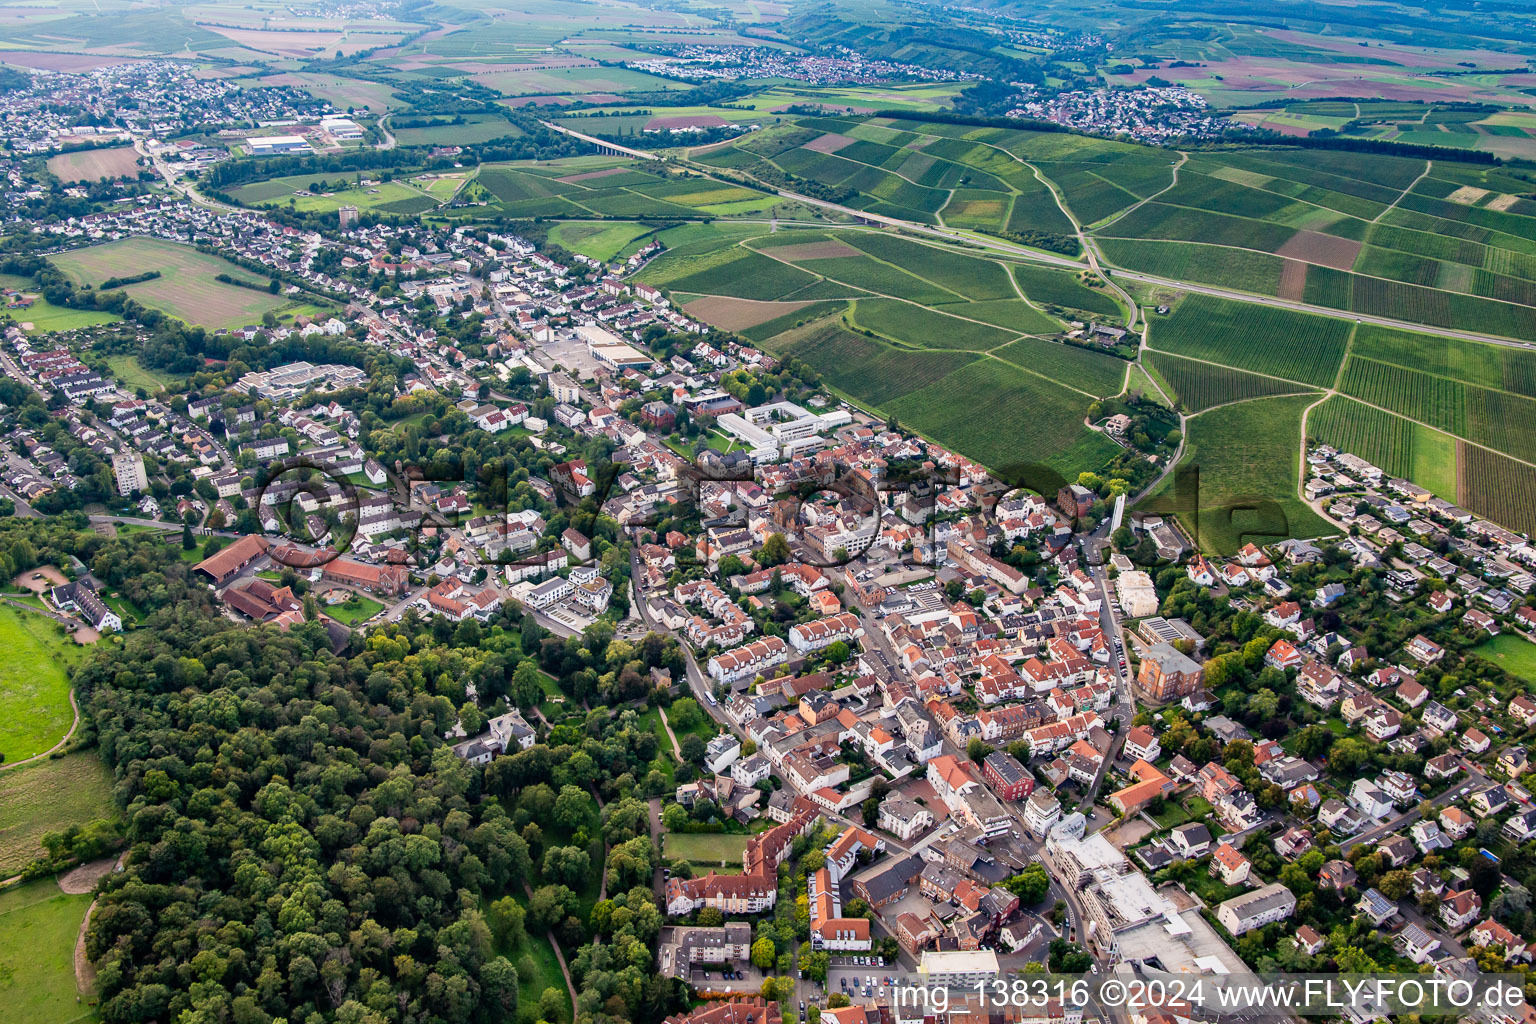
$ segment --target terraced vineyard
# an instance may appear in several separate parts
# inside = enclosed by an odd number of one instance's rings
[[[1449,501],[1457,501],[1458,442],[1452,436],[1336,394],[1311,411],[1307,425],[1309,438],[1365,458],[1391,475],[1411,479]]]
[[[1197,412],[1222,404],[1256,398],[1296,393],[1304,387],[1291,382],[1157,352],[1147,357],[1164,382],[1170,386],[1186,411]]]
[[[1528,533],[1536,533],[1536,468],[1474,445],[1458,442],[1457,449],[1459,503],[1471,511],[1513,529]]]
[[[1352,357],[1345,370],[1341,391],[1371,404],[1387,408],[1434,427],[1528,461],[1536,460],[1536,438],[1529,425],[1536,422],[1536,399],[1481,387],[1387,363]]]
[[[1341,320],[1221,299],[1194,293],[1184,298],[1166,319],[1154,319],[1150,325],[1149,344],[1154,349],[1323,387],[1331,386],[1343,356],[1351,325]]]

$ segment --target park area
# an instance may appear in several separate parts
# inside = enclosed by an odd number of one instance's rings
[[[0,273],[0,288],[13,290],[15,305],[8,305],[4,312],[30,333],[49,331],[63,331],[117,322],[120,318],[114,314],[92,310],[80,310],[52,304],[42,296],[35,281],[30,278]]]
[[[157,269],[161,276],[121,288],[134,300],[191,324],[212,329],[229,329],[259,323],[264,313],[280,311],[291,304],[288,299],[268,293],[264,282],[227,261],[181,244],[158,239],[135,237],[55,254],[49,259],[78,286],[97,286],[111,278],[129,278]],[[221,273],[257,287],[242,287],[216,280]]]
[[[328,179],[315,175],[292,175],[242,185],[231,189],[230,196],[238,202],[254,206],[291,208],[300,212],[331,213],[344,206],[397,214],[413,214],[436,208],[440,199],[413,184],[402,181],[384,181],[356,176]]]

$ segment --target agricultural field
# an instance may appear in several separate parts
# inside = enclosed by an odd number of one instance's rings
[[[625,256],[640,248],[656,230],[653,226],[634,222],[579,222],[567,221],[551,227],[548,238],[551,242],[573,252],[606,262]]]
[[[40,841],[46,833],[84,824],[96,819],[113,817],[115,813],[111,799],[112,775],[95,751],[77,751],[55,758],[50,758],[0,774],[0,870],[8,877],[45,853]]]
[[[1283,297],[1355,313],[1393,317],[1443,327],[1524,338],[1536,330],[1536,204],[1521,198],[1530,184],[1495,167],[1374,154],[1309,151],[1239,150],[1196,156],[1180,169],[1178,184],[1124,215],[1101,222],[1095,231],[1106,258],[1126,268],[1170,278]]]
[[[1333,385],[1352,325],[1342,320],[1193,294],[1180,301],[1166,318],[1154,318],[1149,322],[1148,347],[1158,350],[1322,387]]]
[[[52,879],[44,878],[0,892],[0,973],[7,991],[7,1020],[19,1024],[67,1024],[94,1019],[96,1011],[78,1002],[74,958],[77,934],[93,898],[91,894],[70,895],[63,893]]]
[[[391,132],[400,146],[456,146],[471,145],[523,134],[522,130],[502,116],[495,114],[471,114],[460,116],[459,123],[453,118],[405,118],[397,114],[393,119],[414,126],[408,127],[391,127]],[[416,121],[432,121],[415,127]]]
[[[1331,533],[1330,525],[1315,514],[1298,498],[1302,411],[1316,400],[1314,396],[1261,398],[1225,406],[1191,417],[1187,422],[1185,455],[1180,464],[1181,471],[1170,475],[1142,505],[1142,510],[1176,514],[1198,533],[1200,548],[1218,554],[1232,554],[1251,540],[1259,544],[1290,536],[1307,537]],[[1192,469],[1198,469],[1198,490],[1194,489]]]
[[[138,154],[132,146],[93,149],[57,155],[48,160],[48,170],[66,184],[81,182],[93,182],[103,178],[133,178],[139,173]]]
[[[1473,512],[1513,529],[1536,534],[1536,468],[1477,445],[1462,442],[1457,445],[1458,503]]]
[[[1027,463],[1042,463],[1069,477],[1082,470],[1099,468],[1119,450],[1109,439],[1087,429],[1082,422],[1088,402],[1087,396],[1001,360],[985,357],[964,366],[926,388],[901,395],[885,404],[889,412],[898,416],[901,423],[998,471]]]
[[[670,177],[651,172],[642,162],[615,158],[580,157],[556,162],[491,164],[483,165],[475,181],[500,210],[510,215],[582,218],[661,219],[754,213],[777,206],[779,200],[762,192],[693,175]]]
[[[265,180],[237,187],[230,191],[231,198],[245,205],[290,208],[300,212],[331,213],[343,206],[354,206],[361,210],[376,210],[382,213],[409,214],[426,212],[452,196],[438,197],[415,185],[404,181],[381,181],[355,176],[345,179],[325,179],[317,175],[299,175]]]
[[[1525,349],[1459,340],[1420,333],[1402,331],[1363,323],[1357,329],[1351,348],[1353,354],[1363,358],[1410,367],[1421,372],[1458,379],[1470,384],[1536,397],[1536,353]]]
[[[507,68],[476,73],[472,81],[505,97],[603,94],[679,91],[688,88],[686,83],[625,68],[608,67],[594,64],[577,67],[520,67],[508,64]]]
[[[1091,395],[1105,398],[1121,392],[1128,364],[1125,360],[1077,346],[1025,336],[991,353],[998,358]]]
[[[1072,272],[1048,269],[1037,265],[1023,263],[1012,266],[1012,273],[1019,287],[1030,300],[1041,305],[1062,307],[1067,310],[1110,317],[1123,317],[1125,313],[1113,297],[1104,291],[1092,288],[1083,283]]]
[[[233,264],[185,245],[157,239],[136,237],[56,254],[49,259],[78,285],[97,285],[108,278],[137,275],[150,266],[162,272],[159,278],[127,286],[122,290],[137,301],[193,324],[212,329],[238,327],[259,322],[264,312],[279,312],[290,305],[289,300],[264,291],[234,286],[215,279],[219,273],[260,285],[266,284]]]
[[[995,234],[1030,230],[1069,235],[1073,229],[1048,188],[1021,157],[986,136],[997,129],[978,129],[916,121],[825,117],[806,118],[760,131],[699,155],[699,162],[761,176],[766,168],[795,178],[817,183],[846,205],[875,213]],[[1000,133],[1009,138],[1024,133]]]
[[[1306,389],[1302,385],[1249,373],[1230,367],[1187,359],[1160,352],[1148,355],[1148,360],[1158,373],[1162,381],[1172,388],[1174,395],[1186,412],[1199,412],[1228,403],[1287,394],[1294,394]]]
[[[1306,425],[1309,439],[1352,453],[1376,465],[1391,475],[1410,479],[1447,500],[1457,501],[1457,440],[1452,436],[1340,395],[1334,395],[1310,412]]]
[[[250,84],[254,87],[287,85],[302,88],[319,99],[330,102],[339,110],[354,110],[359,113],[379,114],[401,107],[398,93],[386,83],[357,78],[311,72],[283,72],[257,77]]]
[[[1119,266],[1144,273],[1197,284],[1217,285],[1263,295],[1282,295],[1287,260],[1270,254],[1205,244],[1113,238],[1104,238],[1096,243],[1106,259]],[[1300,293],[1285,297],[1301,299]]]
[[[1536,399],[1468,384],[1401,366],[1352,356],[1346,365],[1340,390],[1369,404],[1387,408],[1432,427],[1527,461],[1536,461],[1536,440],[1528,426],[1536,420]]]
[[[0,754],[10,763],[44,752],[65,736],[74,717],[69,702],[68,670],[86,651],[63,632],[62,627],[46,617],[20,610],[8,603],[0,601],[0,645],[8,654],[0,665]]]
[[[767,350],[778,355],[792,355],[808,364],[819,373],[826,384],[866,407],[881,409],[886,403],[920,390],[945,378],[948,374],[978,358],[975,353],[906,350],[851,332],[836,319],[814,322],[767,339],[762,343]]]
[[[873,332],[898,343],[919,348],[951,349],[981,351],[997,348],[1017,335],[1011,332],[894,299],[885,298],[856,299],[848,319],[854,327]]]

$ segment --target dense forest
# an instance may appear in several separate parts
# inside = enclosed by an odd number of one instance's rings
[[[90,660],[76,677],[104,757],[114,770],[130,848],[125,871],[109,876],[90,926],[87,951],[99,964],[103,1020],[430,1022],[556,1020],[569,1012],[562,991],[518,1009],[519,950],[532,934],[552,933],[572,956],[581,1021],[655,1021],[681,1004],[682,990],[652,972],[652,944],[663,920],[648,883],[654,859],[643,795],[663,789],[655,733],[633,726],[634,713],[600,708],[553,726],[546,743],[477,767],[456,758],[443,737],[459,722],[481,728],[485,715],[542,699],[536,662],[597,684],[644,678],[652,665],[679,664],[676,643],[655,635],[632,645],[599,628],[583,639],[553,640],[511,608],[489,623],[403,620],[337,651],[318,622],[288,630],[234,626],[194,607],[165,611],[111,656]],[[607,899],[591,899],[593,878],[604,878]]]

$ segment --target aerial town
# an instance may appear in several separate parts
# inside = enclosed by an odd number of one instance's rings
[[[58,247],[138,236],[195,241],[273,275],[286,291],[331,296],[346,313],[233,330],[229,343],[304,341],[328,358],[210,368],[191,392],[147,394],[115,380],[96,352],[109,331],[148,341],[142,324],[37,334],[22,318],[7,332],[0,367],[47,411],[8,418],[3,484],[18,513],[67,508],[91,477],[109,476],[98,520],[185,533],[194,576],[231,621],[284,630],[320,620],[340,643],[413,621],[492,624],[513,613],[542,636],[669,637],[679,655],[632,685],[598,683],[609,702],[653,709],[680,761],[654,800],[660,971],[700,992],[771,994],[781,982],[824,1015],[891,1003],[898,975],[960,983],[1039,963],[1057,970],[1151,968],[1180,973],[1316,968],[1431,970],[1451,976],[1524,964],[1532,928],[1524,849],[1536,832],[1524,735],[1536,722],[1536,700],[1468,650],[1490,636],[1532,642],[1535,551],[1526,539],[1327,445],[1308,451],[1306,497],[1339,528],[1335,538],[1247,546],[1227,561],[1201,556],[1176,520],[1127,514],[1107,483],[1087,476],[1050,494],[1008,489],[975,463],[851,408],[762,351],[696,321],[632,277],[659,245],[614,264],[552,258],[524,238],[484,231],[343,227],[332,237],[176,201],[126,207],[37,229]],[[468,697],[447,736],[460,759],[482,766],[546,743],[562,711],[537,686],[511,700]],[[51,614],[103,634],[125,626],[88,575],[41,596]],[[504,455],[505,472],[432,473],[433,447]],[[422,409],[432,425],[400,445],[376,409]]]
[[[1536,1024],[1536,99],[1536,18],[1518,5],[1364,6],[1313,23],[1307,5],[949,5],[790,0],[735,5],[339,0],[283,6],[95,0],[9,8],[0,79],[0,979],[10,1024],[1213,1024]],[[1418,984],[1436,994],[1299,1003],[1263,997],[1341,978]]]

